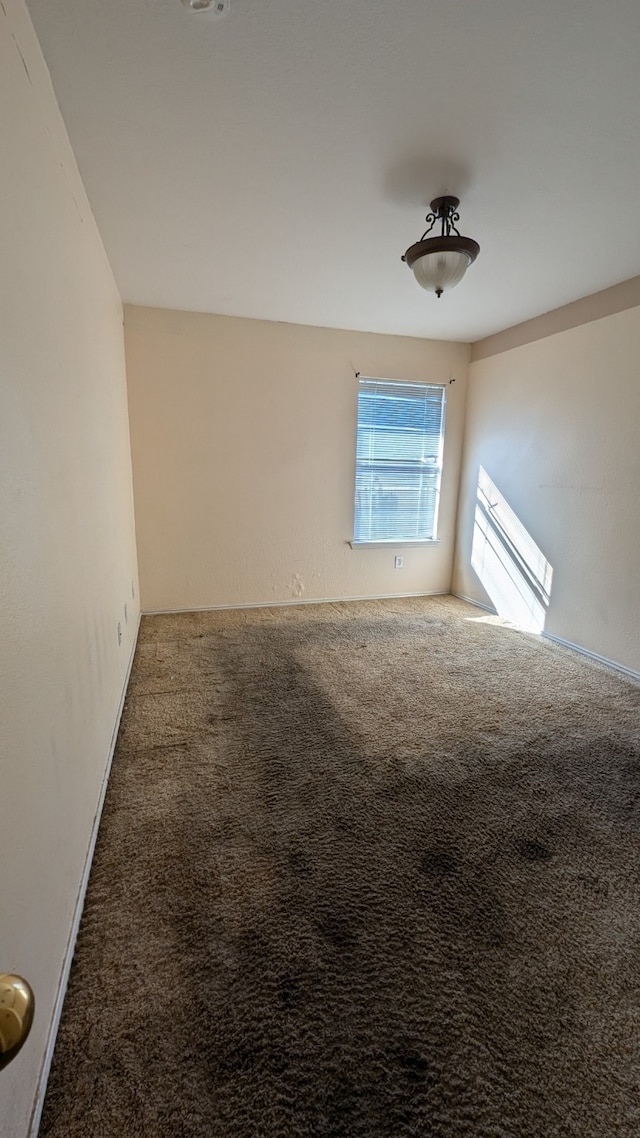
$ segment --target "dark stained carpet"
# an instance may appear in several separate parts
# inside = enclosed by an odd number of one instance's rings
[[[110,783],[41,1128],[49,1138],[608,1138],[640,1135],[640,687],[544,640],[503,627],[451,598],[150,617],[144,618]]]

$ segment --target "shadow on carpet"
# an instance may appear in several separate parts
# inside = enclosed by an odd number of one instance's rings
[[[640,687],[555,645],[505,627],[452,597],[144,618],[123,718],[40,1130],[48,1138],[608,1138],[640,1134]]]

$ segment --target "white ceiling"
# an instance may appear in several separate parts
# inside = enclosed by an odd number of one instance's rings
[[[221,21],[188,13],[178,0],[29,0],[29,5],[92,206],[123,298],[133,303],[446,339],[474,340],[640,273],[640,0],[231,0],[231,14]],[[428,201],[445,191],[461,197],[461,232],[480,241],[481,254],[459,287],[439,300],[419,288],[399,255],[422,234]]]

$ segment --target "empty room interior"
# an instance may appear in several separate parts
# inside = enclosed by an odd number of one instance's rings
[[[640,8],[635,0],[538,0],[108,0],[3,0],[0,4],[0,361],[1,674],[0,910],[0,1138],[629,1138],[640,1133],[640,120]]]

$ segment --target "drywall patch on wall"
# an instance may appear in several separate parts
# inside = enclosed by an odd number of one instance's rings
[[[304,595],[305,587],[301,577],[297,573],[292,577],[290,588],[291,596],[299,599]]]

